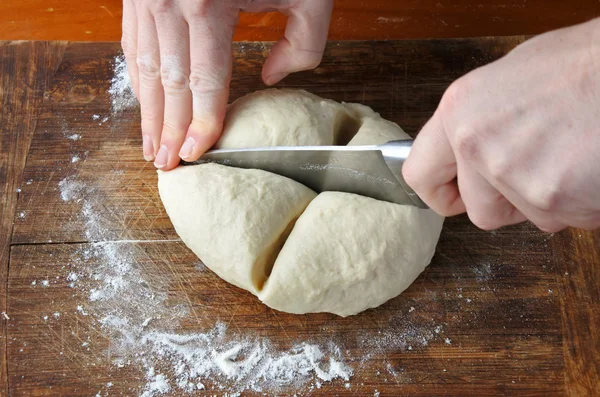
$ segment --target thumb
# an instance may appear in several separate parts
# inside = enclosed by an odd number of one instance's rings
[[[402,168],[403,175],[407,183],[411,186],[424,202],[440,215],[451,216],[465,212],[465,207],[457,183],[457,163],[454,152],[449,142],[442,122],[439,108],[425,125],[416,138],[409,155]]]
[[[262,70],[262,79],[268,85],[272,85],[278,82],[291,73],[316,68],[321,61],[325,47],[333,5],[333,0],[305,0],[286,11],[290,15],[287,23],[284,37],[272,48]]]

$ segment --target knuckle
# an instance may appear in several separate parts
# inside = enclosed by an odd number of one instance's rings
[[[142,104],[141,109],[141,118],[143,123],[146,124],[150,125],[154,125],[160,120],[158,112],[152,110],[148,106],[144,106],[144,104]],[[162,122],[162,120],[159,121]]]
[[[309,70],[317,68],[321,62],[322,58],[322,53],[314,51],[301,51],[301,56],[296,58],[297,68],[301,70]]]
[[[169,119],[165,119],[163,122],[162,137],[168,140],[184,135],[188,127],[178,121]]]
[[[189,79],[187,75],[183,72],[179,70],[174,70],[173,68],[162,66],[160,69],[160,74],[163,86],[166,92],[179,92],[184,91],[189,89]]]
[[[192,92],[196,94],[215,93],[227,88],[226,79],[221,75],[217,73],[212,73],[205,70],[199,70],[198,68],[194,68],[190,73],[189,82],[189,86]]]
[[[532,193],[530,193],[528,200],[531,205],[544,212],[553,212],[559,210],[563,201],[563,195],[561,189],[560,190],[556,184],[549,183],[544,186],[532,189]]]
[[[304,68],[309,69],[314,69],[318,67],[321,61],[321,56],[315,57],[317,56],[313,56],[306,59],[304,64]]]
[[[489,160],[488,170],[490,177],[494,180],[498,182],[505,182],[508,178],[506,176],[510,174],[513,167],[513,163],[505,156],[499,156]]]
[[[454,145],[459,155],[466,160],[473,160],[477,159],[480,151],[480,139],[478,135],[478,129],[472,125],[467,125],[456,128],[454,135]]]
[[[146,55],[144,56],[138,56],[136,60],[138,67],[139,73],[141,78],[149,80],[157,80],[160,76],[160,71],[159,73],[160,68],[158,62],[150,56]]]
[[[213,1],[209,0],[197,0],[199,1],[190,2],[189,7],[190,5],[188,12],[191,17],[200,18],[204,18],[208,16],[212,5]]]
[[[175,4],[175,0],[155,0],[152,2],[153,6],[153,12],[156,14],[164,13],[169,12],[172,10]]]
[[[439,107],[442,112],[452,112],[463,102],[467,96],[470,89],[470,82],[466,77],[462,77],[452,83],[446,90],[444,94],[441,99]]]

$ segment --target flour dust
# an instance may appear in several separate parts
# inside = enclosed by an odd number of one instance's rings
[[[138,103],[132,88],[125,58],[122,54],[119,56],[115,57],[114,64],[114,76],[111,81],[111,85],[108,91],[111,97],[111,109],[113,114],[134,106]]]
[[[326,383],[340,379],[349,382],[354,371],[345,361],[339,346],[329,343],[325,346],[309,342],[300,342],[288,350],[279,350],[266,338],[232,333],[222,321],[216,320],[211,328],[192,333],[182,333],[175,330],[190,313],[189,304],[169,304],[169,278],[157,277],[158,268],[153,262],[152,252],[142,242],[128,241],[102,241],[86,245],[78,251],[77,266],[66,276],[70,287],[81,290],[88,297],[75,308],[81,315],[94,317],[103,332],[110,340],[111,359],[117,367],[135,367],[143,371],[146,381],[139,395],[145,397],[191,393],[196,390],[226,391],[230,396],[247,391],[270,393],[283,393],[291,390],[300,395]],[[59,192],[63,201],[80,203],[86,227],[86,236],[98,239],[111,234],[103,232],[101,212],[102,204],[88,198],[97,191],[72,176],[59,182]],[[153,245],[160,245],[161,241],[153,241]],[[169,239],[163,243],[174,243]]]

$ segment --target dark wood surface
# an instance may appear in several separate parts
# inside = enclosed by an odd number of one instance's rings
[[[7,284],[9,265],[9,249],[18,194],[17,190],[25,163],[26,157],[35,128],[43,96],[66,48],[66,43],[56,42],[33,42],[23,43],[0,42],[0,210],[0,312],[6,312]],[[6,344],[7,322],[2,320],[0,335],[0,395],[7,395],[7,348]]]
[[[562,0],[432,0],[410,1],[406,0],[335,0],[335,6],[331,22],[330,40],[376,40],[391,39],[471,37],[525,34],[536,34],[585,21],[600,16],[600,2],[593,0],[566,1]],[[122,0],[64,0],[60,2],[50,2],[42,0],[3,0],[0,4],[0,40],[59,40],[82,41],[120,41],[121,32]],[[286,17],[276,13],[242,14],[234,36],[237,41],[260,41],[277,40],[283,35]]]
[[[69,288],[67,275],[74,270],[103,265],[94,258],[82,261],[82,252],[93,250],[97,241],[125,249],[148,280],[169,290],[168,307],[188,306],[191,314],[174,330],[180,333],[198,332],[213,326],[216,320],[225,321],[234,332],[267,337],[276,348],[286,349],[295,341],[335,342],[345,349],[344,360],[356,371],[348,389],[339,379],[311,392],[312,396],[374,395],[375,389],[383,396],[592,396],[600,394],[599,301],[600,232],[566,231],[549,236],[526,224],[486,233],[473,227],[464,216],[448,219],[432,264],[405,293],[376,309],[344,319],[329,314],[291,315],[267,309],[248,293],[226,284],[209,271],[197,270],[197,259],[179,242],[159,201],[154,169],[142,160],[138,108],[112,113],[108,94],[114,57],[119,51],[118,44],[68,44],[41,44],[15,43],[2,46],[2,178],[2,231],[5,251],[10,248],[10,265],[3,256],[2,309],[11,319],[3,319],[3,382],[1,392],[13,396],[94,396],[112,382],[109,395],[138,395],[145,380],[137,367],[117,368],[110,359],[112,341],[93,314],[85,316],[76,307],[83,303],[89,312],[100,311],[86,297],[95,280],[87,279],[83,288]],[[303,88],[327,98],[365,103],[405,128],[413,137],[431,114],[448,84],[467,71],[503,55],[525,38],[512,37],[459,40],[330,43],[323,64],[316,70],[291,76],[283,86]],[[231,99],[260,88],[260,66],[268,44],[237,44]],[[63,180],[79,182],[83,200],[64,201],[59,185]],[[4,145],[16,130],[28,137],[35,126],[32,143]],[[19,81],[3,77],[21,68],[27,71]],[[27,155],[26,165],[10,157],[13,150]],[[61,313],[60,320],[43,319],[54,312]],[[26,110],[7,111],[6,102]],[[400,339],[400,343],[388,343],[382,335]],[[85,212],[86,205],[94,209],[93,219]],[[49,287],[31,284],[49,279]],[[40,49],[57,55],[42,57]],[[80,140],[67,139],[72,134],[80,134]],[[210,390],[201,395],[224,394]],[[81,346],[89,337],[93,344]]]

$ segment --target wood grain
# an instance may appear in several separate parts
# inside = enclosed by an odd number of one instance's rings
[[[593,0],[582,0],[575,2],[567,2],[559,0],[481,0],[476,2],[468,0],[453,1],[447,0],[398,1],[392,0],[336,0],[330,31],[330,40],[372,40],[418,38],[441,38],[536,34],[585,21],[600,15],[600,2]],[[40,0],[5,0],[0,3],[0,40],[59,40],[82,41],[119,41],[121,33],[121,0],[102,0],[49,2]],[[286,18],[281,14],[270,13],[266,14],[242,14],[235,36],[236,41],[257,41],[278,40],[283,34]]]
[[[248,293],[225,283],[210,272],[196,270],[197,259],[179,242],[150,243],[115,243],[134,257],[137,268],[154,280],[169,280],[169,301],[173,308],[183,302],[191,302],[190,315],[178,332],[184,333],[213,328],[215,321],[229,321],[229,328],[236,334],[268,337],[274,350],[287,350],[296,341],[308,340],[325,345],[332,340],[340,341],[357,372],[348,391],[340,381],[324,387],[311,395],[372,395],[376,389],[384,396],[404,395],[425,396],[445,394],[449,396],[508,395],[532,396],[537,395],[562,396],[564,391],[560,317],[547,315],[558,310],[558,296],[546,291],[557,288],[555,274],[541,266],[552,258],[545,237],[527,228],[494,236],[463,229],[464,218],[455,226],[449,225],[440,244],[438,258],[406,293],[377,309],[345,319],[326,314],[295,316],[268,309]],[[96,320],[109,310],[98,310],[87,298],[86,292],[98,285],[86,278],[77,289],[68,288],[68,272],[97,267],[103,258],[82,262],[80,253],[90,249],[90,244],[14,245],[11,255],[10,306],[12,317],[9,350],[11,396],[48,395],[90,396],[105,388],[106,383],[112,382],[111,393],[137,394],[144,383],[134,368],[118,369],[111,361],[119,352],[108,354],[111,340]],[[405,346],[370,346],[368,340],[378,341],[379,332],[386,333],[392,341],[395,335],[409,335]],[[472,242],[475,235],[480,242],[469,249],[470,260],[459,260],[466,255],[459,248],[464,241]],[[423,347],[418,340],[439,325],[444,329]],[[478,267],[490,263],[489,274],[477,282]],[[505,251],[516,239],[527,244],[511,252]],[[357,365],[367,354],[373,355],[365,364]],[[40,285],[41,279],[51,280],[48,288]],[[395,376],[388,372],[388,364],[394,368]],[[82,304],[87,316],[76,309]],[[446,336],[452,340],[451,346],[445,343]],[[53,318],[53,313],[60,313],[60,319]]]
[[[563,353],[565,357],[565,379],[567,395],[572,396],[589,396],[600,395],[600,367],[598,360],[600,349],[600,333],[598,329],[600,322],[600,273],[600,231],[592,232],[587,232],[579,230],[569,230],[561,233],[554,241],[554,250],[558,267],[557,278],[560,290],[563,340]]]
[[[464,216],[448,219],[432,264],[403,295],[376,309],[345,319],[326,314],[296,316],[269,310],[248,293],[227,284],[206,269],[198,271],[196,258],[179,242],[161,206],[156,189],[155,171],[142,160],[138,108],[112,112],[108,93],[113,59],[120,47],[116,44],[70,44],[46,94],[27,160],[17,207],[12,241],[8,287],[8,365],[11,396],[87,396],[106,391],[106,382],[112,382],[111,394],[137,395],[144,383],[136,367],[117,368],[113,363],[112,341],[97,321],[105,309],[88,300],[89,291],[99,283],[92,278],[81,279],[82,286],[71,288],[66,276],[73,270],[86,272],[107,261],[94,252],[97,240],[126,251],[135,268],[155,283],[149,287],[168,290],[168,307],[189,306],[191,315],[175,330],[183,334],[211,328],[218,321],[226,322],[234,334],[267,337],[276,349],[286,349],[298,341],[326,342],[333,339],[347,350],[345,356],[356,371],[348,389],[339,380],[313,391],[313,396],[340,396],[373,395],[376,389],[383,396],[540,396],[593,396],[598,394],[598,276],[600,233],[584,233],[574,230],[547,236],[527,223],[489,233],[474,228]],[[289,77],[282,86],[303,88],[330,99],[364,102],[414,135],[433,112],[447,84],[467,71],[501,56],[525,37],[458,40],[330,43],[321,67]],[[270,43],[241,43],[236,46],[231,100],[261,87],[260,68]],[[76,190],[76,198],[64,200],[65,184]],[[49,280],[48,287],[40,286],[40,280]],[[77,140],[68,139],[73,133],[82,136]],[[83,304],[88,316],[76,308]],[[89,337],[93,344],[83,346]],[[59,321],[52,313],[61,313]]]
[[[25,160],[36,125],[37,117],[43,97],[53,73],[60,61],[66,43],[25,42],[11,43],[0,43],[0,215],[0,312],[6,313],[7,284],[9,264],[9,247],[18,195],[17,189],[25,163]],[[7,327],[6,319],[3,315],[0,319],[1,328],[0,335],[0,395],[6,395],[7,377],[6,343]]]

